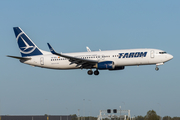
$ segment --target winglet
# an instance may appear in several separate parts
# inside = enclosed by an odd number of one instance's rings
[[[51,53],[54,54],[56,54],[56,52],[51,46],[49,43],[47,43]]]
[[[87,51],[87,52],[91,52],[90,48],[88,47],[86,47]]]

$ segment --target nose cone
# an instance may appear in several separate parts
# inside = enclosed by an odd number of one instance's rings
[[[170,53],[168,56],[169,60],[173,59],[173,57]]]

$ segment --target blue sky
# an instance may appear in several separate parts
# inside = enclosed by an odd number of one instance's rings
[[[98,116],[99,110],[114,109],[119,109],[119,105],[123,109],[127,109],[131,110],[131,116],[135,116],[140,115],[144,116],[148,110],[155,110],[157,114],[163,116],[167,115],[174,116],[179,116],[180,108],[180,92],[179,62],[180,58],[179,54],[180,34],[180,9],[179,7],[180,1],[177,0],[171,1],[166,0],[160,1],[153,0],[147,1],[138,0],[134,1],[117,0],[111,1],[107,0],[95,1],[96,0],[87,1],[79,0],[75,1],[71,0],[67,1],[63,0],[59,1],[35,0],[28,1],[20,0],[14,1],[0,1],[0,33],[1,45],[0,49],[1,53],[0,72],[0,114],[7,115],[42,115],[46,114],[57,115],[62,115],[77,114],[80,108],[80,115],[89,115]],[[47,41],[59,52],[67,53],[70,52],[81,52],[86,51],[86,46],[89,46],[91,50],[108,50],[119,49],[142,48],[155,48],[164,50],[173,55],[174,59],[161,66],[159,72],[155,71],[155,65],[149,66],[139,66],[127,67],[122,71],[100,71],[100,76],[91,76],[87,75],[87,70],[54,70],[32,67],[21,63],[15,59],[7,58],[6,55],[11,55],[20,56],[14,33],[12,28],[17,26],[21,27],[36,44],[40,48],[49,51],[47,45]]]

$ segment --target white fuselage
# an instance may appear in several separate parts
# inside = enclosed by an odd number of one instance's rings
[[[173,57],[172,55],[165,53],[164,54],[162,50],[154,49],[126,49],[122,50],[117,50],[101,51],[87,52],[69,53],[63,54],[66,55],[84,59],[93,60],[98,60],[99,62],[106,61],[113,61],[116,67],[117,66],[125,66],[144,65],[149,65],[154,64],[159,65],[164,63],[172,59]],[[31,56],[31,60],[23,61],[22,59],[21,62],[34,66],[35,66],[52,69],[81,69],[76,65],[78,64],[73,64],[67,59],[53,54],[49,52],[47,52],[47,53],[43,55]],[[135,53],[142,53],[147,52],[146,55],[137,56],[139,55]]]

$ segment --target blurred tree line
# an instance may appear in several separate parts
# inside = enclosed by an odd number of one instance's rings
[[[132,120],[180,120],[180,117],[175,117],[171,118],[170,116],[164,116],[162,119],[159,115],[158,116],[154,110],[149,110],[147,113],[147,115],[143,117],[144,116],[137,116]]]
[[[145,116],[137,116],[130,120],[180,120],[180,117],[175,117],[171,118],[170,116],[164,116],[162,119],[159,115],[158,116],[154,110],[149,110]],[[78,118],[76,114],[70,116],[72,116],[72,119],[70,120],[97,120],[97,117],[91,117],[93,116],[86,117],[82,117],[82,116]],[[111,118],[111,120],[121,120],[118,118]],[[105,120],[110,120],[108,118],[104,118],[106,119],[102,119]],[[128,117],[127,120],[129,120]]]

